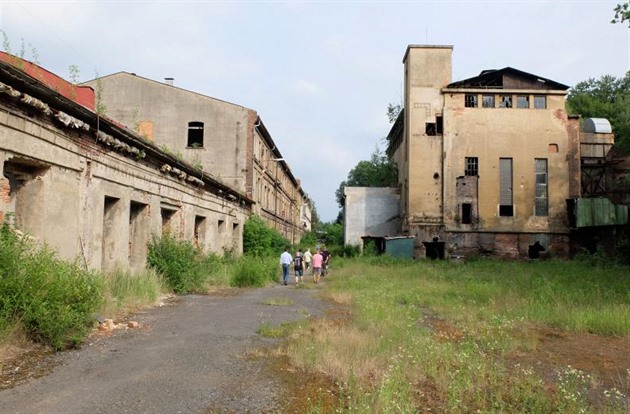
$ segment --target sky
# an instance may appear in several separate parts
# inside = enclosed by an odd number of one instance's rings
[[[359,160],[367,160],[377,148],[385,150],[390,125],[385,112],[389,103],[402,103],[403,75],[402,59],[409,44],[453,45],[452,81],[477,76],[483,69],[499,69],[508,66],[571,86],[579,82],[608,74],[621,78],[630,68],[630,30],[627,24],[610,24],[617,1],[462,1],[162,1],[8,1],[0,0],[0,28],[4,33],[3,49],[19,54],[22,49],[26,58],[71,81],[70,65],[79,69],[78,82],[125,70],[158,81],[173,77],[175,86],[257,110],[292,172],[314,202],[321,221],[334,221],[339,211],[334,192]]]

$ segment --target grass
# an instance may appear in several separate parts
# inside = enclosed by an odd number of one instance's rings
[[[396,262],[385,259],[350,260],[338,266],[325,285],[326,294],[334,301],[350,307],[350,317],[343,322],[315,321],[302,334],[293,336],[285,351],[296,367],[323,373],[337,384],[340,398],[335,412],[417,412],[429,407],[435,412],[577,413],[582,412],[621,413],[628,409],[627,395],[608,403],[604,397],[597,406],[586,397],[586,391],[593,393],[593,380],[570,367],[558,368],[555,385],[531,367],[514,365],[507,357],[513,353],[536,349],[537,339],[528,330],[531,325],[543,325],[578,333],[586,332],[630,338],[630,280],[627,267],[595,268],[572,262],[502,262],[482,260],[463,264],[440,262]],[[327,412],[323,407],[313,407],[312,412]],[[603,390],[611,395],[617,395],[614,390]]]
[[[294,301],[288,298],[284,297],[278,297],[274,298],[268,298],[263,301],[263,304],[271,306],[290,306],[294,304]]]

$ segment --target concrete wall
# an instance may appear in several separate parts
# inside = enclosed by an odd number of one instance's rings
[[[344,210],[344,244],[362,246],[362,236],[395,236],[400,234],[401,225],[399,203],[401,199],[397,188],[345,187],[344,192],[345,199]]]
[[[57,123],[52,116],[34,116],[32,110],[23,110],[12,103],[6,94],[0,93],[0,217],[11,217],[16,227],[52,247],[65,259],[79,258],[88,268],[109,270],[116,267],[142,269],[146,262],[146,246],[152,234],[160,235],[166,227],[176,236],[193,241],[206,251],[221,253],[230,250],[239,255],[242,251],[242,228],[250,211],[242,205],[160,171],[150,159],[138,160],[115,152],[110,148],[97,144],[93,131],[78,130]],[[171,211],[169,224],[164,215]]]
[[[146,138],[153,141],[159,146],[163,146],[192,164],[198,164],[230,186],[244,192],[245,188],[244,172],[247,167],[246,144],[249,120],[249,109],[233,104],[128,73],[120,72],[85,83],[97,90],[98,98],[106,106],[106,115],[122,123],[132,130],[147,134]],[[188,146],[188,132],[189,122],[204,122],[203,146]]]
[[[297,243],[304,233],[304,228],[301,224],[300,213],[301,206],[300,185],[293,176],[286,161],[275,161],[281,154],[255,111],[241,106],[128,73],[121,72],[85,83],[95,88],[106,109],[106,114],[161,146],[165,146],[171,151],[194,165],[200,165],[204,170],[231,187],[243,192],[256,201],[254,212],[266,220],[268,224],[293,243]],[[188,146],[188,122],[204,122],[204,137],[202,146]]]
[[[422,255],[422,242],[438,237],[445,241],[450,252],[463,249],[488,251],[514,256],[527,254],[527,245],[537,240],[550,249],[563,255],[568,251],[568,222],[565,200],[580,190],[578,119],[568,118],[564,105],[566,92],[562,90],[548,90],[526,78],[509,75],[502,89],[477,89],[447,86],[451,83],[451,62],[452,46],[410,45],[403,60],[405,75],[405,122],[402,143],[393,156],[398,166],[401,195],[402,231],[415,236],[418,255]],[[502,157],[512,159],[512,215],[506,214],[499,209],[499,161]],[[535,214],[535,159],[547,160],[547,215]],[[465,177],[465,157],[476,157],[478,161],[478,176]],[[499,108],[499,95],[513,95],[513,108]],[[481,107],[482,95],[495,95],[496,105],[492,108]],[[478,107],[465,107],[466,93],[478,96]],[[534,96],[546,96],[546,109],[534,109]],[[528,95],[529,108],[517,108],[517,95]],[[461,219],[465,213],[470,220],[466,223]]]

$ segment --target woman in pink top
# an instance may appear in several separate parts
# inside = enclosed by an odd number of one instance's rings
[[[312,258],[313,272],[313,278],[315,283],[318,283],[320,279],[322,267],[323,257],[321,254],[319,249],[318,249],[315,254]]]

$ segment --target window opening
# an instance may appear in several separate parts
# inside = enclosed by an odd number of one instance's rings
[[[426,135],[431,136],[435,136],[436,134],[436,123],[426,123],[425,130]]]
[[[483,95],[482,98],[482,106],[485,108],[494,108],[495,106],[495,96],[493,95]]]
[[[499,108],[511,108],[513,107],[512,102],[512,95],[502,95],[500,96],[501,100],[499,106]]]
[[[103,206],[103,219],[102,242],[102,269],[109,269],[114,266],[115,254],[117,251],[117,241],[120,237],[119,218],[120,220],[119,208],[120,198],[105,196]],[[118,246],[124,249],[124,244],[123,246]]]
[[[165,208],[161,208],[162,230],[163,233],[167,233],[172,231],[172,220],[175,214],[176,210]]]
[[[194,148],[199,148],[203,147],[204,133],[204,122],[193,121],[188,123],[188,135],[187,146]]]
[[[443,133],[443,117],[441,116],[436,116],[436,131],[438,135],[442,135]]]
[[[547,182],[548,178],[547,169],[547,159],[535,159],[535,216],[548,216],[548,189]]]
[[[466,157],[465,160],[465,176],[478,176],[478,157]]]
[[[499,182],[500,186],[499,197],[499,216],[513,216],[513,204],[512,181],[512,158],[500,158],[500,173]]]
[[[534,108],[537,109],[546,109],[547,106],[546,101],[546,96],[534,96]]]
[[[195,247],[200,247],[206,239],[206,218],[202,216],[197,216],[196,214],[195,218],[193,239]]]
[[[148,211],[148,204],[131,201],[129,213],[129,246],[128,253],[130,266],[139,268],[143,267],[146,261],[147,253],[147,244],[149,240],[149,235],[148,230],[149,226]]]
[[[472,222],[472,204],[470,203],[462,203],[461,208],[462,206],[462,214],[461,216],[462,224],[471,224]]]
[[[478,96],[475,94],[465,94],[465,107],[474,108],[478,107]]]
[[[527,109],[529,108],[529,96],[527,95],[518,95],[517,98],[517,106],[518,108]]]

